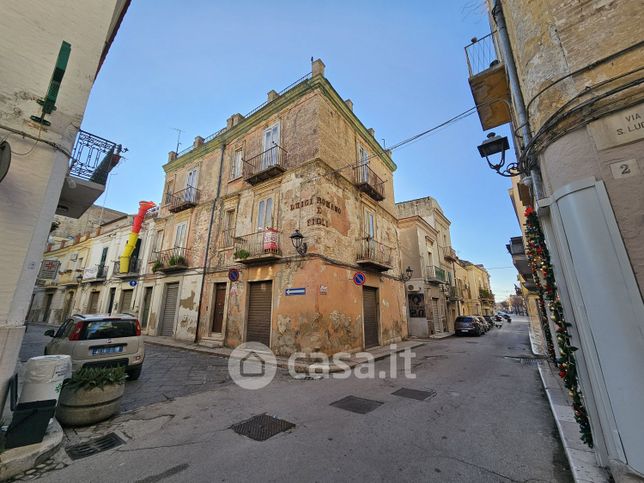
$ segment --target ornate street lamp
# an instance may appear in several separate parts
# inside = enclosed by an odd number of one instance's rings
[[[297,228],[290,236],[292,243],[298,254],[302,256],[307,253],[307,243],[303,242],[304,237]]]
[[[520,175],[518,163],[516,162],[505,165],[505,154],[509,147],[508,138],[499,136],[492,132],[490,132],[482,144],[478,146],[478,150],[482,158],[485,158],[490,168],[492,169],[502,176],[509,177]],[[499,163],[494,163],[490,161],[489,157],[500,153],[501,155]]]
[[[408,266],[404,274],[401,275],[402,280],[405,282],[409,281],[411,278],[413,274],[413,269],[409,266]]]

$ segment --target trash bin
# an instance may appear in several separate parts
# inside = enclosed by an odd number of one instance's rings
[[[37,401],[58,400],[62,386],[63,381],[67,378],[71,377],[71,359],[69,355],[51,355],[30,358],[25,364],[24,371],[22,378],[23,385],[19,398],[19,403],[28,403]]]
[[[51,399],[24,403],[20,403],[15,407],[10,424],[5,435],[5,448],[9,449],[42,442],[50,421],[55,413],[57,402],[55,399]]]

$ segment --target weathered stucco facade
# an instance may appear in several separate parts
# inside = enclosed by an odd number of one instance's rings
[[[401,279],[393,188],[394,163],[353,113],[350,101],[343,101],[324,77],[324,64],[315,61],[312,74],[283,93],[269,92],[267,102],[247,116],[236,114],[228,119],[226,127],[206,140],[199,137],[187,152],[169,154],[163,201],[156,224],[158,254],[149,260],[157,274],[148,331],[207,344],[234,347],[250,339],[265,342],[279,355],[319,349],[329,354],[399,341],[407,335],[405,295]],[[366,338],[363,293],[376,294],[375,320],[368,322]],[[167,303],[171,283],[178,283],[179,294],[173,322],[163,315],[174,311]],[[300,256],[288,236],[297,229],[302,233],[308,251]],[[356,271],[366,274],[364,288],[353,281]],[[182,256],[182,264],[171,263],[171,256]],[[172,323],[172,331],[159,330]],[[257,330],[262,336],[252,339]]]

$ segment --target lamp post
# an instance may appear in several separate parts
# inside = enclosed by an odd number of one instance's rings
[[[502,137],[497,135],[493,132],[490,132],[485,140],[477,147],[481,158],[485,158],[489,167],[502,176],[509,177],[520,175],[521,171],[517,162],[509,163],[506,167],[505,160],[505,154],[509,147],[509,142],[507,137]],[[499,154],[500,152],[500,161],[497,163],[490,161],[490,157]]]
[[[304,256],[307,252],[307,243],[303,241],[304,237],[299,230],[300,229],[296,229],[290,236],[293,245],[299,255]]]

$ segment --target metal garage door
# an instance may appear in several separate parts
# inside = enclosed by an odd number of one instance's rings
[[[272,304],[272,281],[266,281],[264,282],[255,282],[249,284],[249,302],[246,339],[247,342],[259,342],[270,347],[271,308]]]
[[[159,335],[166,336],[172,336],[174,331],[174,327],[179,287],[179,283],[166,284],[165,295],[163,305],[163,316],[161,321],[161,325],[159,329]]]
[[[88,308],[88,311],[86,311],[90,314],[96,314],[98,310],[98,304],[100,292],[96,291],[94,291],[90,293]]]
[[[364,324],[364,331],[365,349],[379,345],[378,312],[378,289],[371,287],[363,287],[363,302]]]

